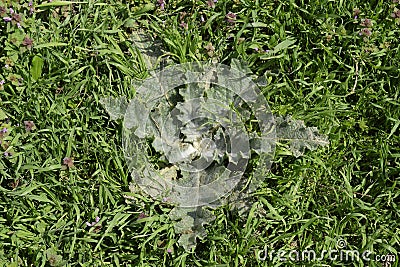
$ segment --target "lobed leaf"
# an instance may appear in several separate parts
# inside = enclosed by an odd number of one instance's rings
[[[315,127],[305,127],[304,121],[298,120],[293,120],[290,116],[285,117],[278,117],[275,119],[276,123],[276,129],[277,139],[279,140],[288,141],[290,150],[296,158],[297,157],[302,156],[305,152],[306,148],[312,151],[317,149],[320,146],[325,146],[329,144],[327,137],[319,133],[318,129]]]
[[[127,109],[128,103],[124,95],[123,97],[115,98],[110,97],[106,98],[103,98],[99,101],[104,107],[108,113],[110,117],[111,120],[115,120],[123,118]]]

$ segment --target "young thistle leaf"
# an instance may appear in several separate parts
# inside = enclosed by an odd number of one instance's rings
[[[330,144],[326,136],[319,133],[318,129],[315,127],[305,127],[304,121],[298,120],[293,120],[290,115],[284,118],[280,117],[275,118],[276,124],[276,135],[278,140],[288,141],[289,147],[294,156],[297,157],[304,155],[305,150],[308,149],[312,151],[317,149],[320,146],[324,146]]]
[[[128,102],[124,96],[117,98],[110,97],[106,98],[101,98],[99,102],[103,105],[109,115],[111,120],[123,119],[122,118],[124,117],[128,104]]]
[[[196,238],[202,239],[207,236],[207,233],[203,226],[215,220],[213,213],[207,210],[202,207],[198,207],[188,208],[177,207],[170,212],[169,217],[173,220],[180,220],[175,222],[174,226],[175,232],[181,235],[178,242],[185,250],[189,251],[196,247]]]

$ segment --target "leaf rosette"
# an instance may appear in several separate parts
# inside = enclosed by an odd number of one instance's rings
[[[146,192],[156,198],[166,197],[181,207],[195,207],[208,205],[227,195],[240,184],[252,154],[257,151],[261,168],[269,168],[275,147],[275,134],[274,119],[267,103],[255,83],[244,73],[237,69],[221,64],[191,63],[171,66],[155,73],[143,82],[136,92],[136,96],[128,103],[124,117],[123,147],[129,168],[136,183]],[[249,118],[257,122],[257,132],[251,132],[249,126],[254,127]],[[258,143],[258,147],[251,149],[251,143]],[[155,161],[151,154],[157,155]]]
[[[258,188],[267,176],[275,152],[276,140],[282,140],[288,143],[290,149],[296,157],[301,156],[306,149],[315,150],[318,146],[328,144],[327,138],[319,133],[315,127],[306,127],[303,121],[294,120],[290,117],[274,117],[263,95],[254,81],[249,68],[238,60],[233,60],[231,66],[221,64],[198,62],[170,66],[156,72],[152,72],[150,77],[144,80],[137,89],[135,97],[128,102],[125,97],[100,99],[112,119],[123,118],[122,148],[134,182],[149,195],[157,199],[167,199],[176,205],[169,215],[173,219],[183,219],[175,225],[176,232],[182,235],[178,242],[188,250],[195,246],[197,238],[205,237],[204,224],[214,220],[213,214],[204,207],[216,207],[227,202],[238,209],[240,213],[246,212],[251,204],[250,194]]]

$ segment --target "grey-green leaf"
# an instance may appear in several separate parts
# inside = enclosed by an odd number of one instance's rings
[[[231,62],[231,67],[239,71],[244,74],[248,75],[252,75],[253,73],[246,62],[238,59],[232,59]]]
[[[113,120],[121,119],[124,117],[128,104],[127,100],[126,100],[125,96],[121,96],[123,97],[115,98],[110,97],[106,98],[103,98],[99,101],[104,107],[108,113],[112,121]]]
[[[160,62],[159,60],[163,53],[163,50],[161,41],[155,39],[151,36],[141,32],[135,32],[131,35],[131,39],[136,47],[140,53],[143,62],[148,70],[153,70],[157,68]]]
[[[178,242],[185,250],[190,251],[195,247],[197,242],[196,239],[197,238],[203,239],[207,234],[207,233],[203,226],[215,220],[215,217],[212,212],[201,207],[193,208],[187,208],[177,207],[170,212],[169,217],[173,220],[180,220],[174,223],[174,228],[176,233],[181,235]]]
[[[276,135],[278,140],[288,141],[289,145],[291,151],[296,158],[303,155],[306,149],[308,149],[312,151],[317,149],[320,146],[324,146],[330,144],[326,136],[319,133],[318,129],[315,127],[305,127],[304,121],[298,120],[294,120],[289,116],[285,117],[276,117]]]

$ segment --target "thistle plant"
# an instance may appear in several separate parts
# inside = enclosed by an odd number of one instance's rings
[[[305,126],[304,122],[287,117],[274,117],[266,101],[254,80],[254,76],[244,62],[233,60],[230,67],[222,64],[192,63],[173,65],[154,72],[136,88],[136,96],[128,101],[123,95],[119,98],[102,98],[101,102],[109,114],[111,119],[123,119],[123,151],[134,183],[155,199],[162,200],[168,199],[168,203],[174,206],[168,216],[175,221],[175,232],[181,235],[178,242],[188,251],[196,246],[196,238],[205,238],[206,232],[203,225],[215,220],[211,209],[223,205],[228,205],[242,214],[247,212],[251,204],[251,193],[255,191],[266,178],[273,159],[277,140],[287,143],[294,156],[302,156],[306,149],[313,150],[328,143],[327,138],[319,133],[317,128]]]

